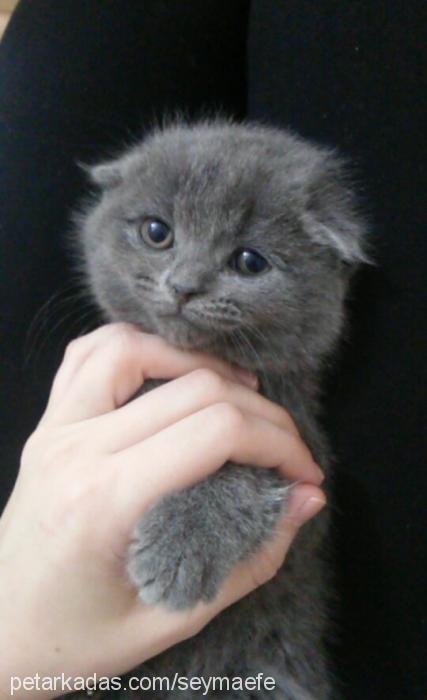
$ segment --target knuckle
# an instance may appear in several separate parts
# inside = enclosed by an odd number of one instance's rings
[[[170,350],[171,346],[165,339],[160,336],[154,334],[143,332],[138,332],[139,339],[143,341],[145,347],[149,348],[152,351],[161,353],[168,349]]]
[[[310,450],[309,449],[303,440],[299,435],[291,433],[287,433],[286,438],[288,443],[292,449],[294,453],[298,452],[300,456],[308,461],[313,461]]]
[[[64,508],[71,512],[75,511],[78,512],[83,504],[92,501],[92,505],[97,502],[97,493],[99,493],[99,485],[97,479],[91,479],[83,478],[80,476],[71,481],[63,500]]]
[[[278,404],[274,405],[277,406],[278,414],[284,426],[292,428],[295,427],[294,424],[292,417],[286,409]]]
[[[126,328],[122,327],[118,327],[118,323],[113,330],[111,328],[111,332],[106,340],[106,350],[109,356],[114,363],[120,362],[123,359],[127,359],[135,355],[136,345],[134,334],[128,332]]]
[[[300,439],[300,433],[298,428],[291,414],[283,408],[282,407],[283,415],[283,421],[286,428],[296,436]]]
[[[286,432],[285,436],[288,446],[294,450],[299,450],[304,444],[301,439],[297,436],[289,432]]]
[[[257,556],[256,561],[253,565],[252,570],[252,577],[256,586],[258,587],[265,584],[276,576],[283,563],[281,559],[272,553],[266,546]]]
[[[43,463],[46,468],[52,468],[56,469],[61,468],[73,462],[78,462],[80,453],[79,445],[71,435],[65,433],[63,434],[52,435],[52,440],[43,446]]]
[[[28,465],[32,468],[37,467],[49,469],[50,466],[56,466],[69,460],[66,458],[75,453],[76,449],[75,440],[71,439],[69,434],[63,430],[38,426],[36,430],[27,438],[21,453],[21,465]]]
[[[21,454],[21,462],[24,463],[31,462],[36,456],[40,450],[43,446],[43,440],[40,429],[36,429],[27,439],[24,444]]]
[[[96,352],[98,348],[103,348],[113,342],[119,343],[132,336],[135,332],[130,325],[123,322],[118,322],[101,326],[91,333],[71,340],[66,346],[64,356],[67,360],[71,359],[76,360],[85,355],[90,348]]]
[[[72,340],[67,343],[65,350],[64,357],[68,358],[74,356],[78,352],[80,352],[84,341],[84,337],[80,337]]]
[[[61,488],[64,482],[63,478],[59,477],[56,486],[59,492],[57,502],[53,503],[50,509],[50,518],[52,525],[59,524],[65,531],[71,527],[73,535],[73,540],[80,553],[100,529],[98,524],[102,522],[102,507],[104,492],[102,480],[91,475],[87,478],[90,471],[86,469],[84,475],[80,472],[72,478],[67,479],[67,489]]]
[[[199,392],[204,396],[209,398],[211,402],[218,401],[226,393],[226,381],[221,376],[211,369],[207,368],[201,368],[193,371],[193,380],[195,383]]]
[[[127,342],[129,339],[134,337],[134,333],[131,328],[131,327],[124,323],[113,323],[106,327],[106,332],[108,341],[114,343],[116,342],[119,343]]]
[[[238,407],[231,403],[225,401],[216,404],[214,408],[218,429],[221,434],[222,438],[232,444],[236,443],[244,428],[245,420],[243,414]]]

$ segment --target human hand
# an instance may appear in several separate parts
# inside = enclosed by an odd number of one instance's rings
[[[41,421],[25,445],[16,486],[0,520],[0,647],[2,654],[0,689],[7,697],[11,676],[51,676],[65,673],[68,677],[119,674],[199,631],[217,613],[271,578],[280,566],[300,525],[323,507],[326,498],[318,487],[323,477],[299,437],[293,421],[284,410],[254,392],[255,378],[205,354],[184,352],[171,347],[157,337],[144,334],[128,324],[109,324],[71,343],[54,380],[48,404]],[[126,572],[127,551],[135,524],[154,502],[168,492],[190,486],[220,468],[229,459],[262,467],[277,467],[288,478],[302,483],[295,487],[287,513],[275,537],[252,560],[237,566],[214,601],[176,614],[140,603]],[[173,379],[178,378],[124,405],[147,378]]]

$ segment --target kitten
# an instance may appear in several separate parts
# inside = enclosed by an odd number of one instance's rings
[[[178,122],[154,131],[115,160],[87,168],[98,191],[77,216],[79,254],[92,294],[108,320],[123,320],[138,324],[182,348],[203,349],[257,372],[263,394],[289,409],[316,461],[329,474],[328,445],[317,423],[321,371],[342,330],[346,289],[355,266],[366,259],[363,247],[364,226],[358,215],[341,160],[332,151],[316,146],[284,130],[214,120],[189,125]],[[281,570],[273,580],[221,614],[198,635],[142,665],[140,675],[171,676],[255,676],[260,672],[275,679],[275,690],[220,692],[217,697],[325,700],[333,695],[324,646],[330,589],[325,554],[328,515],[324,511],[301,530]],[[181,609],[212,598],[233,566],[256,550],[271,535],[283,509],[284,482],[274,471],[229,464],[203,483],[164,498],[141,519],[130,550],[129,571],[143,601]],[[175,694],[157,691],[143,694],[148,698],[169,698]],[[178,691],[180,699],[202,697],[202,692]]]

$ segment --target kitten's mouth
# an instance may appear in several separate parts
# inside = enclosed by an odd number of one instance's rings
[[[166,311],[157,315],[168,322],[184,324],[203,333],[213,335],[221,334],[222,335],[228,331],[235,329],[238,324],[235,319],[224,319],[208,314],[202,314],[196,313],[184,307],[180,307],[175,311]]]
[[[212,350],[216,345],[217,338],[221,334],[221,330],[213,319],[207,319],[195,314],[190,314],[184,307],[174,311],[166,311],[157,314],[155,321],[156,331],[169,342],[184,349],[195,349]]]
[[[158,314],[158,318],[161,319],[161,325],[166,324],[179,327],[184,327],[186,326],[195,330],[201,330],[200,326],[197,323],[194,319],[190,318],[185,314],[181,308],[176,311],[171,311],[160,313]]]
[[[231,362],[249,367],[248,358],[243,356],[240,348],[234,344],[232,328],[216,328],[212,325],[206,326],[198,325],[195,318],[190,320],[182,313],[164,310],[153,315],[141,322],[133,320],[144,332],[157,334],[172,345],[184,350],[196,350],[210,353]],[[257,369],[250,363],[250,369]],[[227,339],[227,330],[231,335]]]

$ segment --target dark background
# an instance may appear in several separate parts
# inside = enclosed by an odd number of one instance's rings
[[[69,212],[86,186],[75,160],[94,160],[143,133],[156,117],[179,108],[191,116],[213,109],[292,128],[309,138],[338,147],[354,162],[362,204],[369,217],[376,267],[360,272],[350,298],[351,328],[343,343],[338,364],[328,375],[324,417],[338,460],[333,509],[341,600],[341,635],[334,653],[346,700],[425,700],[427,694],[427,494],[425,394],[427,368],[426,337],[426,301],[425,128],[426,10],[422,0],[377,2],[238,0],[232,2],[153,0],[22,0],[0,45],[0,392],[0,506],[12,488],[23,442],[34,427],[46,401],[50,383],[67,340],[98,322],[80,295],[66,252]]]

